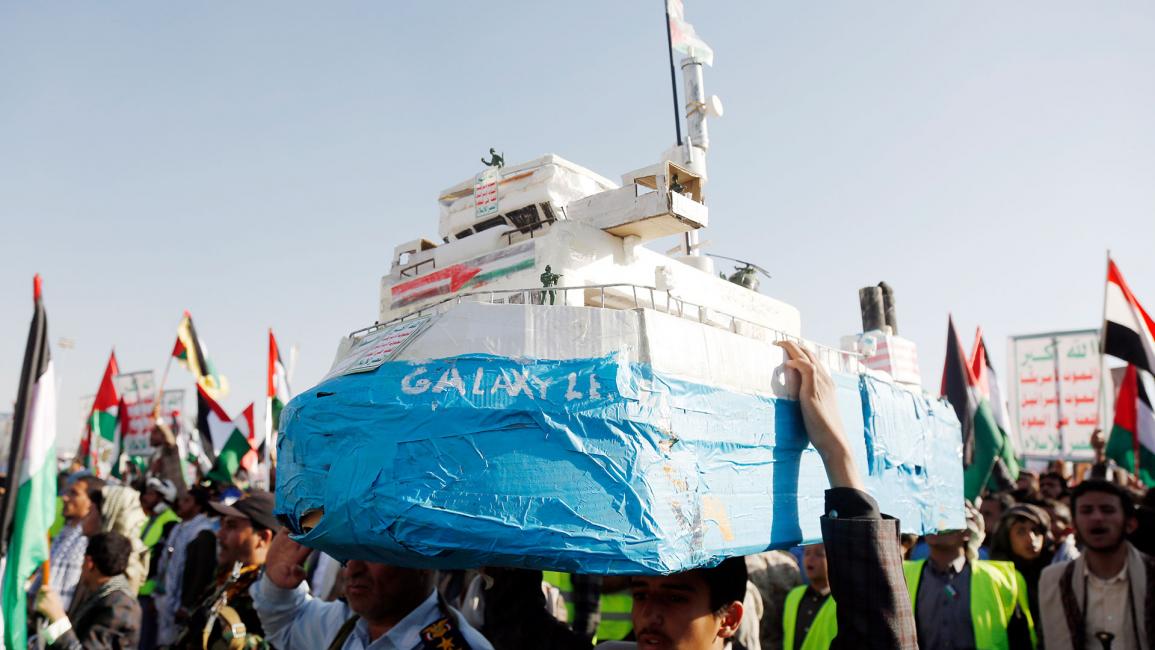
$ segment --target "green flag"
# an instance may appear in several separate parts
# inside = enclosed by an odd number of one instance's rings
[[[27,646],[27,600],[25,584],[39,566],[49,558],[48,532],[55,517],[56,491],[55,471],[56,405],[54,375],[48,343],[47,322],[41,298],[41,279],[37,275],[34,281],[34,314],[28,339],[14,417],[8,472],[10,487],[4,498],[0,531],[0,554],[4,559],[0,612],[3,616],[4,644],[8,650],[24,650]]]

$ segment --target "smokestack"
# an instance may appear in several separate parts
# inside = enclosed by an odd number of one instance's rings
[[[878,285],[859,289],[860,312],[862,320],[863,332],[868,332],[874,330],[883,330],[886,324],[883,290]]]
[[[885,282],[880,282],[878,286],[882,292],[885,323],[889,328],[892,335],[898,335],[896,316],[896,309],[894,292],[891,286]]]

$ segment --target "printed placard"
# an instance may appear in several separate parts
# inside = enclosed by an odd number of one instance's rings
[[[387,361],[392,360],[404,347],[424,330],[432,320],[432,316],[427,316],[394,324],[371,332],[353,342],[351,346],[334,365],[325,379],[341,375],[374,370]]]
[[[1103,425],[1104,419],[1102,358],[1099,353],[1099,330],[1085,330],[1014,337],[1010,340],[1011,384],[1010,406],[1019,434],[1019,448],[1026,457],[1051,459],[1088,460],[1093,456],[1088,440],[1095,427]]]
[[[490,167],[477,176],[474,189],[475,216],[479,218],[488,216],[497,213],[499,208],[498,195],[498,185],[500,178],[500,171],[494,167]]]

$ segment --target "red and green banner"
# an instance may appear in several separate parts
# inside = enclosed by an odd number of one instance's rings
[[[1155,412],[1135,365],[1128,365],[1117,396],[1114,424],[1106,448],[1106,455],[1124,469],[1137,476],[1148,486],[1155,486]]]

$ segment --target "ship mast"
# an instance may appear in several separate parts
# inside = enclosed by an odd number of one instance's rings
[[[707,116],[722,116],[722,104],[716,96],[706,97],[703,83],[704,65],[712,65],[713,53],[709,46],[697,36],[692,26],[685,20],[682,0],[663,0],[665,7],[672,90],[675,108],[676,146],[666,152],[665,159],[675,162],[699,176],[703,187],[707,184],[706,156],[709,146]],[[692,230],[685,234],[686,262],[712,274],[712,264],[708,257],[701,256],[698,231]],[[681,62],[686,100],[685,113],[687,136],[683,142],[679,115],[674,57],[675,49],[686,55]]]

